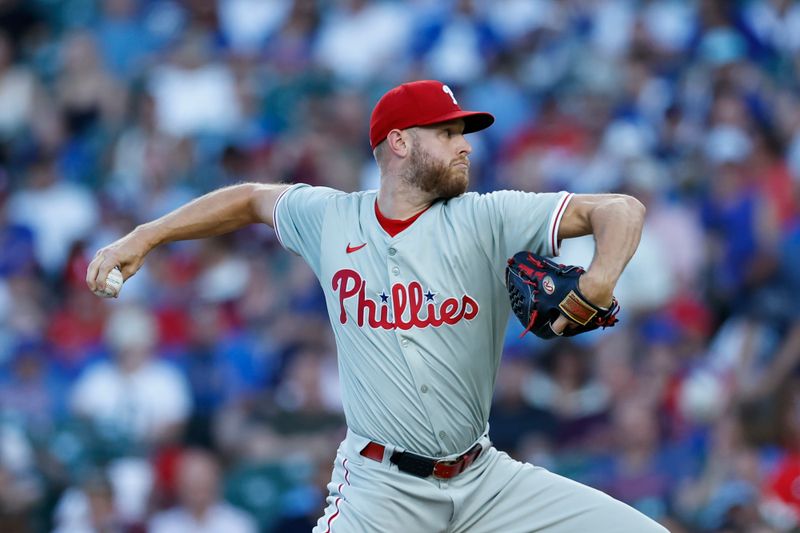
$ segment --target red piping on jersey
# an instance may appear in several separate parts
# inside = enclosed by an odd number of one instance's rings
[[[285,189],[281,192],[276,200],[272,210],[273,223],[273,227],[277,238],[280,244],[283,248],[287,248],[286,247],[283,242],[278,225],[277,218],[277,214],[278,206],[280,202],[284,197],[287,192],[293,188],[293,185]]]
[[[390,219],[381,213],[376,198],[375,205],[375,214],[380,225],[392,238],[406,229],[422,215],[426,211],[431,207],[429,206],[422,211],[404,220]]]
[[[574,194],[571,193],[564,196],[561,201],[554,218],[554,222],[552,227],[550,239],[551,250],[553,254],[558,254],[558,241],[557,236],[561,218],[569,201]]]

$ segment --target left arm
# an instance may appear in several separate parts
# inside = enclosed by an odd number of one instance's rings
[[[595,251],[593,259],[586,272],[580,279],[579,288],[587,299],[599,306],[606,307],[611,303],[614,289],[620,276],[639,244],[645,217],[645,206],[633,197],[620,194],[576,195],[570,201],[559,226],[558,239],[572,238],[593,233],[595,242]]]

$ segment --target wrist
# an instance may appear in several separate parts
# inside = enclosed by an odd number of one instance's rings
[[[611,305],[613,298],[614,283],[595,273],[588,271],[578,279],[578,287],[585,299],[597,306],[606,309]]]
[[[146,223],[136,227],[131,233],[131,237],[135,239],[143,248],[143,255],[147,254],[154,248],[165,243],[164,236],[160,234],[157,227],[152,225],[152,223]]]

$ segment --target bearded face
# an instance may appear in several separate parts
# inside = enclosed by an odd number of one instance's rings
[[[415,134],[408,162],[403,178],[406,183],[427,193],[431,193],[438,199],[449,199],[460,195],[466,192],[469,182],[469,163],[465,156],[448,161],[438,159],[423,147]]]

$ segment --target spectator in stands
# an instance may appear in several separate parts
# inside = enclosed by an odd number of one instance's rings
[[[27,65],[15,62],[15,51],[14,46],[6,32],[0,31],[0,101],[5,102],[0,111],[0,138],[5,142],[22,133],[29,123],[35,107],[44,96],[38,80],[32,71]]]
[[[8,221],[27,228],[34,232],[36,259],[48,275],[55,276],[64,266],[71,248],[76,241],[87,237],[96,226],[98,218],[98,210],[96,201],[88,188],[81,184],[68,182],[61,173],[57,160],[51,155],[44,155],[31,166],[27,181],[24,186],[13,192],[8,202]]]
[[[178,466],[177,479],[179,505],[169,510],[155,514],[151,520],[148,529],[150,533],[257,533],[256,524],[249,515],[225,502],[220,495],[221,485],[221,472],[219,464],[213,455],[205,450],[190,449],[183,452]]]
[[[87,476],[86,480],[74,489],[69,489],[61,501],[56,520],[57,526],[52,533],[134,533],[135,529],[125,526],[116,508],[112,483],[102,472],[96,472]]]
[[[609,408],[609,392],[601,382],[592,374],[590,361],[583,345],[568,341],[562,341],[550,347],[541,362],[540,368],[531,374],[525,385],[524,393],[529,404],[535,408],[549,413],[557,420],[556,433],[553,438],[561,446],[567,447],[580,441],[592,430],[595,425],[604,421]]]
[[[181,437],[182,431],[191,411],[191,397],[186,379],[175,367],[159,359],[154,351],[158,338],[156,324],[150,311],[136,305],[127,307],[117,307],[109,318],[105,331],[105,339],[113,353],[113,360],[100,361],[89,366],[76,382],[71,393],[71,406],[74,413],[91,421],[101,427],[109,427],[121,432],[134,442],[152,446],[172,442]]]

